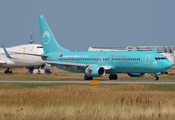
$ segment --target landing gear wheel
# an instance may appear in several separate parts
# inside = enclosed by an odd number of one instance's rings
[[[12,71],[10,71],[10,68],[6,68],[8,69],[4,71],[5,74],[12,73]]]
[[[159,80],[159,78],[160,77],[156,76],[154,78],[155,82],[157,80]]]
[[[117,81],[118,77],[115,73],[114,78],[115,81],[116,79]]]
[[[84,75],[84,79],[87,80],[92,80],[93,78],[94,77],[89,77],[86,75]]]
[[[114,79],[113,78],[112,74],[110,74],[109,77],[110,80]]]
[[[115,74],[110,74],[109,77],[110,80],[117,80],[118,76]]]

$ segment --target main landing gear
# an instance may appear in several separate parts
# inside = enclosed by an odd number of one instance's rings
[[[86,75],[84,75],[84,79],[87,80],[92,80],[93,78],[94,77],[89,77]]]
[[[115,74],[110,74],[109,77],[110,80],[117,80],[118,76]],[[84,80],[93,80],[93,77],[89,77],[86,75],[84,75]]]
[[[118,76],[115,74],[110,74],[109,77],[110,80],[117,80]]]
[[[10,71],[10,68],[6,68],[8,69],[4,71],[5,74],[12,73],[12,71]]]

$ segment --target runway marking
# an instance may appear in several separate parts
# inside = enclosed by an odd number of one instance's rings
[[[175,84],[175,80],[160,80],[156,81],[152,80],[110,80],[112,81],[108,80],[104,81],[105,80],[101,80],[100,83],[101,84]],[[90,81],[80,80],[81,81],[73,80],[69,80],[71,81],[67,80],[51,81],[47,81],[31,80],[0,80],[0,83],[11,83],[9,82],[14,83],[74,83],[89,84]]]

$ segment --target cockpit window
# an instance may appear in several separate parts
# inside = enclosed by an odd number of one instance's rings
[[[168,58],[164,57],[155,57],[156,60],[166,60]]]
[[[37,48],[44,48],[41,46],[37,46]]]

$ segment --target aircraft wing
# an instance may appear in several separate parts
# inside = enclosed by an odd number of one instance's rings
[[[75,63],[63,62],[49,61],[44,61],[44,62],[52,65],[53,66],[61,65],[66,66],[73,66],[82,67],[86,68],[88,65],[89,64],[85,64]]]
[[[37,62],[45,64],[46,63],[51,65],[52,66],[56,66],[61,65],[67,67],[75,67],[79,68],[84,69],[90,65],[93,65],[91,64],[83,64],[79,63],[65,62],[50,61],[40,60],[30,60],[30,62]],[[20,61],[25,60],[27,59],[23,59],[13,58],[11,57],[5,47],[2,45],[4,51],[7,58],[11,59],[15,59]],[[35,54],[26,53],[24,54],[38,56],[44,57],[43,56],[47,57],[46,56],[48,55],[42,54],[41,55]],[[108,70],[112,68],[109,66],[102,66],[100,67],[104,67],[104,69]],[[0,65],[2,63],[5,63],[5,61],[0,61]],[[15,52],[13,53],[18,53],[23,54],[20,52]]]
[[[35,62],[46,64],[46,63],[51,65],[52,66],[56,66],[54,67],[59,66],[63,66],[67,67],[72,68],[76,67],[78,69],[82,69],[83,70],[87,68],[87,67],[92,65],[93,66],[96,64],[83,64],[79,63],[65,62],[50,61],[40,60],[30,60],[32,63],[32,61]],[[99,67],[102,67],[106,70],[112,69],[112,67],[110,66],[104,65],[106,66],[103,65]],[[15,59],[18,60],[25,60],[23,59]]]
[[[37,60],[29,60],[32,62],[36,62],[34,61],[38,62],[51,64],[53,66],[61,65],[66,66],[74,66],[83,67],[87,67],[87,64],[72,63],[66,62],[59,62],[51,61]],[[12,58],[9,54],[5,47],[2,45],[2,47],[4,51],[7,58],[12,59],[16,59],[17,61],[17,59],[18,58]],[[41,56],[47,56],[44,54],[40,55],[36,54],[24,53],[28,55]],[[0,63],[5,63],[5,61],[0,61]],[[18,53],[23,54],[20,52],[15,52],[13,53]],[[18,59],[18,60],[26,60],[24,59]]]
[[[50,61],[43,61],[43,62],[51,65],[52,66],[56,66],[54,67],[60,66],[64,66],[66,68],[71,68],[85,70],[87,67],[92,65],[93,66],[96,64],[86,64],[76,63],[64,62]],[[113,69],[111,68],[113,67],[109,66],[104,65],[106,66],[101,65],[103,66],[99,66],[102,67],[106,70],[108,70]]]
[[[0,66],[2,64],[6,64],[8,62],[4,61],[1,60],[0,62]]]

